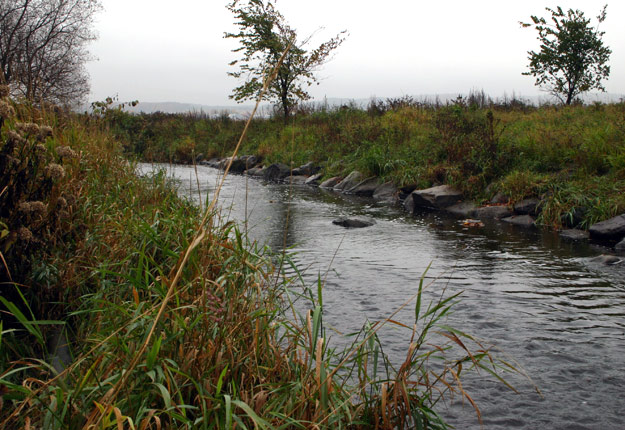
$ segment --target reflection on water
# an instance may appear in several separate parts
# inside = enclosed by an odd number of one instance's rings
[[[608,267],[592,263],[590,259],[604,251],[591,245],[562,242],[556,234],[522,230],[504,223],[490,223],[484,228],[463,227],[454,219],[438,214],[426,213],[412,218],[398,209],[374,205],[370,200],[344,196],[318,189],[270,184],[240,176],[231,176],[227,181],[220,198],[223,216],[243,222],[251,238],[278,251],[285,246],[296,253],[295,259],[305,271],[305,278],[312,283],[331,266],[324,289],[325,321],[339,332],[358,330],[366,319],[375,320],[388,316],[416,291],[420,278],[431,262],[428,279],[440,278],[426,293],[435,298],[444,287],[449,295],[462,290],[462,299],[449,319],[450,325],[478,336],[497,350],[521,364],[545,397],[538,397],[532,385],[520,378],[511,379],[521,393],[516,394],[483,375],[474,376],[465,382],[465,387],[480,407],[486,428],[623,429],[622,411],[625,403],[625,264]],[[197,180],[192,168],[177,165],[170,173],[181,181],[180,191],[197,199],[197,181],[204,198],[214,192],[218,171],[199,166]],[[452,403],[444,413],[458,429],[480,428],[471,407]],[[383,336],[385,351],[399,362],[405,355],[407,340],[402,332],[386,328]],[[332,224],[332,220],[341,216],[363,216],[376,218],[377,224],[369,228],[348,230]],[[396,317],[410,323],[412,310],[405,309]],[[336,334],[332,342],[341,343]]]

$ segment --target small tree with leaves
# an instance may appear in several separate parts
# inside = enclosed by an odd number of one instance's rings
[[[579,10],[570,9],[565,13],[560,6],[555,9],[545,8],[551,15],[551,21],[531,15],[532,23],[519,23],[524,27],[533,27],[538,31],[541,48],[539,52],[528,51],[529,71],[522,74],[534,76],[536,80],[536,85],[542,87],[567,105],[572,103],[578,95],[593,89],[605,91],[601,81],[609,76],[610,68],[607,64],[611,51],[602,41],[604,33],[589,25],[591,20],[584,17],[584,13]],[[597,17],[598,23],[602,23],[606,17],[607,4]]]
[[[230,97],[239,102],[250,99],[256,99],[260,94],[265,77],[270,70],[277,65],[284,51],[288,50],[264,98],[275,102],[286,123],[298,101],[311,99],[306,87],[319,83],[314,73],[330,59],[331,54],[344,40],[344,31],[310,51],[305,49],[310,37],[298,42],[296,30],[291,28],[271,0],[253,0],[241,1],[235,0],[226,7],[236,16],[239,31],[235,33],[226,33],[225,38],[237,39],[241,45],[232,52],[241,52],[243,57],[230,63],[231,66],[237,66],[238,70],[227,74],[238,79],[245,79],[244,83],[234,89]]]

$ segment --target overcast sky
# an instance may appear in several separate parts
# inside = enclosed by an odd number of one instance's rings
[[[407,95],[466,93],[473,89],[483,90],[494,97],[513,94],[529,96],[541,94],[533,85],[534,79],[520,74],[527,69],[527,51],[539,49],[535,29],[519,27],[519,21],[530,21],[530,15],[548,16],[545,7],[577,8],[594,20],[606,0],[561,1],[557,3],[543,1],[461,0],[389,0],[385,2],[369,0],[277,0],[277,7],[301,38],[315,33],[310,46],[314,47],[345,29],[350,34],[333,58],[319,73],[322,82],[309,90],[316,100],[322,100],[324,96],[345,98],[392,97]],[[235,31],[233,15],[225,8],[225,0],[102,0],[104,9],[97,17],[96,27],[100,39],[91,45],[91,51],[97,60],[88,64],[92,87],[91,101],[118,94],[120,101],[135,100],[150,102],[172,101],[213,105],[235,105],[228,97],[237,82],[226,74],[229,62],[238,57],[230,51],[237,46],[236,41],[222,38],[225,31]],[[604,41],[613,51],[610,62],[611,76],[604,86],[609,93],[625,94],[625,1],[609,2],[606,21],[599,28],[605,32]]]

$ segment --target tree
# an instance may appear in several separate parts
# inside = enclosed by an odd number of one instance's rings
[[[290,46],[264,98],[275,101],[286,123],[297,102],[311,99],[306,88],[318,81],[314,73],[330,59],[330,55],[344,40],[345,30],[310,52],[303,48],[308,43],[310,38],[298,43],[297,32],[288,25],[271,0],[247,0],[243,2],[236,0],[226,7],[237,17],[238,33],[226,33],[225,38],[237,39],[241,45],[232,52],[242,52],[242,58],[231,62],[230,66],[238,66],[238,70],[227,74],[238,79],[245,79],[244,83],[234,89],[230,97],[240,102],[244,100],[257,98],[260,94],[266,74],[272,67],[276,66],[285,50]]]
[[[99,0],[0,0],[0,55],[1,79],[8,84],[14,96],[20,96],[33,101],[45,101],[65,105],[79,104],[89,92],[89,80],[84,64],[90,57],[85,45],[97,38],[91,27],[94,16],[101,8]]]
[[[522,74],[534,76],[536,80],[536,85],[543,87],[562,102],[568,105],[580,94],[593,89],[605,91],[600,81],[609,76],[610,68],[607,64],[611,51],[602,41],[604,33],[590,26],[590,19],[585,19],[583,11],[570,9],[565,13],[559,6],[555,9],[545,8],[552,14],[550,23],[543,17],[531,16],[533,23],[519,23],[524,27],[533,27],[538,31],[541,48],[539,52],[528,51],[529,71]],[[598,23],[602,23],[606,17],[607,4],[597,17]]]

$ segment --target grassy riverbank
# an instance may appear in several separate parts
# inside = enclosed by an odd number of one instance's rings
[[[326,177],[348,174],[352,170],[394,181],[398,186],[413,185],[424,188],[434,184],[446,183],[462,190],[467,198],[485,202],[501,191],[513,203],[528,197],[540,197],[544,203],[539,223],[558,228],[575,214],[582,215],[581,228],[625,212],[625,104],[578,106],[529,106],[517,101],[495,104],[482,94],[446,106],[419,103],[409,99],[379,101],[364,109],[348,106],[332,109],[317,108],[298,113],[286,127],[280,118],[254,120],[241,152],[263,156],[267,162],[281,162],[298,166],[311,160],[321,166]],[[157,114],[136,116],[110,110],[107,114],[112,131],[126,144],[126,151],[146,160],[188,162],[200,153],[206,158],[229,155],[243,127],[243,122],[230,120],[227,116],[212,118],[199,115],[179,115]]]
[[[323,285],[305,286],[297,275],[286,277],[284,268],[292,265],[287,255],[274,255],[246,241],[235,225],[221,222],[217,208],[202,214],[198,208],[179,198],[162,173],[136,176],[134,166],[123,157],[122,146],[110,131],[111,123],[98,116],[82,117],[22,106],[3,98],[0,141],[2,289],[0,323],[0,428],[122,428],[143,429],[174,428],[445,428],[436,411],[441,400],[454,393],[471,401],[458,382],[467,369],[480,368],[499,379],[499,370],[510,366],[492,359],[486,348],[461,332],[441,326],[457,296],[445,297],[442,286],[435,302],[425,304],[421,289],[440,287],[421,284],[408,306],[415,306],[415,320],[401,323],[392,319],[366,323],[346,351],[336,351],[327,342],[323,320]],[[412,335],[403,366],[394,369],[387,361],[376,333],[382,325],[392,324]],[[256,122],[255,127],[271,127],[273,122]],[[234,136],[237,125],[227,124]],[[438,347],[432,345],[435,330]],[[121,114],[123,120],[136,120]]]

